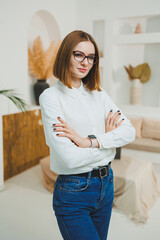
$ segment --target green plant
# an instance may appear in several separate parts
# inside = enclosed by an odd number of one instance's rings
[[[5,90],[0,90],[0,94],[4,95],[5,96],[11,100],[16,106],[19,110],[24,111],[22,112],[26,111],[27,106],[28,106],[25,102],[24,100],[17,96],[18,95],[15,91],[14,89],[3,89]]]

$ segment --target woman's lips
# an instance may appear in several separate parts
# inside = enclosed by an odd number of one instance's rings
[[[84,72],[82,73],[86,72],[86,69],[82,68],[78,68],[80,72]]]

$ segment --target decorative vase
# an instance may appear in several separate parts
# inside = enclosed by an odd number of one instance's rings
[[[39,97],[42,92],[46,89],[49,88],[49,85],[46,81],[46,79],[38,79],[36,83],[34,85],[34,93],[35,97],[36,105],[39,105]]]
[[[138,23],[136,26],[135,33],[142,33],[142,28],[140,24]]]
[[[131,104],[139,105],[141,104],[142,96],[142,84],[139,79],[135,79],[133,80],[132,81],[131,92],[130,96],[130,100]]]

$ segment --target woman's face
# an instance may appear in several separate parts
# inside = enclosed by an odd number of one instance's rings
[[[73,81],[76,81],[81,79],[85,77],[89,72],[93,66],[93,64],[90,64],[88,63],[88,59],[86,58],[82,61],[81,62],[76,60],[78,58],[79,60],[83,59],[83,56],[90,56],[90,57],[89,61],[92,63],[92,59],[95,55],[95,49],[93,43],[89,41],[82,41],[73,49],[74,53],[76,50],[76,56],[72,53],[71,57],[70,66],[71,76]]]

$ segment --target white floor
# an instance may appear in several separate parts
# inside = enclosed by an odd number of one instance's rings
[[[60,234],[52,208],[52,194],[47,191],[43,186],[40,165],[38,165],[10,179],[5,182],[5,189],[0,194],[0,239],[3,240],[61,240],[62,238]],[[160,240],[160,198],[149,212],[149,219],[147,224],[138,226],[133,223],[123,214],[118,212],[114,209],[112,214],[108,238],[108,240],[116,240],[120,239],[127,240]],[[155,169],[158,174],[159,184],[160,182],[160,165],[155,163],[154,165]]]

